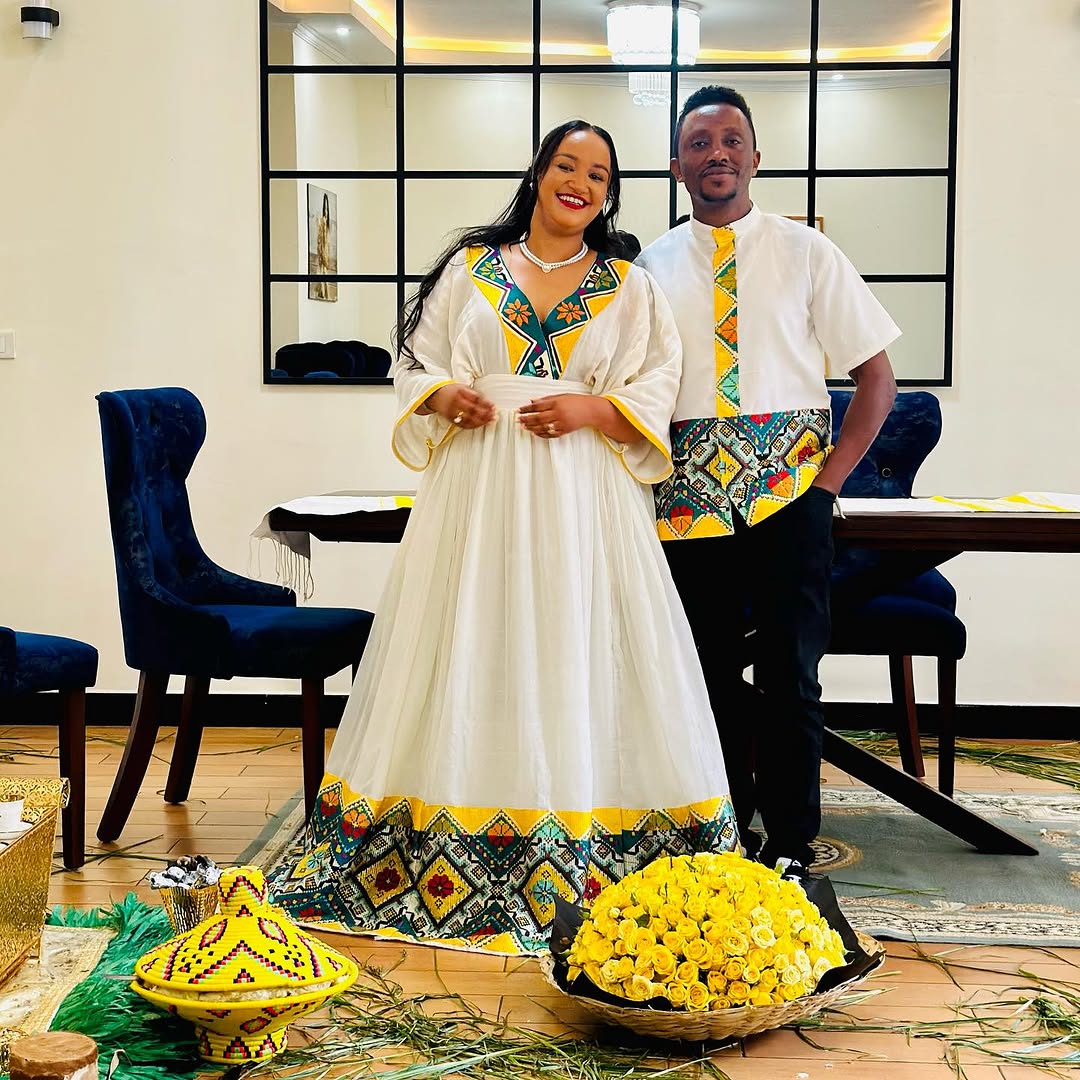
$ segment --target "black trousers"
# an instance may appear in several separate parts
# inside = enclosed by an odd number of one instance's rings
[[[767,837],[763,857],[768,864],[784,856],[810,865],[813,855],[810,845],[820,829],[820,773],[824,720],[817,669],[829,643],[833,497],[821,487],[811,487],[804,495],[751,528],[735,513],[735,535],[665,542],[663,546],[694,635],[722,745],[735,812],[743,842],[752,851],[758,839],[748,831],[756,809],[760,812]],[[755,686],[745,683],[742,672],[753,661]]]

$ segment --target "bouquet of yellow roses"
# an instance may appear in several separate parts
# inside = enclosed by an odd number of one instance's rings
[[[559,981],[572,993],[627,1007],[713,1015],[747,1007],[771,1007],[750,1011],[781,1016],[790,1004],[814,994],[825,975],[830,986],[842,986],[864,975],[881,960],[880,952],[867,951],[840,914],[827,879],[814,879],[833,920],[843,930],[851,949],[798,883],[782,879],[777,872],[733,854],[700,854],[661,859],[601,891],[590,906],[560,930],[563,949],[553,951]],[[743,1033],[774,1025],[763,1020]]]

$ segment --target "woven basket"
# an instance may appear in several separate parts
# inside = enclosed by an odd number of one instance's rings
[[[68,784],[66,780],[53,778],[0,777],[0,792],[24,799],[23,821],[34,822],[34,826],[0,852],[0,985],[13,974],[32,951],[38,947],[47,913],[47,901],[58,809],[67,804]]]
[[[554,977],[555,959],[549,954],[541,958],[541,967],[547,980],[563,994],[570,997],[586,1011],[603,1023],[625,1028],[639,1035],[677,1041],[718,1041],[744,1037],[795,1023],[813,1016],[834,1004],[866,975],[853,978],[826,991],[781,1004],[732,1008],[715,1011],[658,1010],[645,1007],[615,1006],[581,995],[566,993]],[[857,933],[860,945],[871,957],[884,957],[885,947],[865,934]]]

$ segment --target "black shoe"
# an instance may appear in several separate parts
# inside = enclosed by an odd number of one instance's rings
[[[782,858],[776,861],[775,868],[783,880],[793,881],[801,886],[805,887],[809,881],[811,876],[809,869],[802,863],[797,860]]]

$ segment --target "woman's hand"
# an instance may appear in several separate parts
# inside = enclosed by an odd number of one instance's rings
[[[615,412],[614,407],[604,399],[584,394],[558,394],[533,401],[518,410],[518,421],[529,432],[542,438],[555,439],[587,426],[601,427],[602,414],[609,410]]]
[[[450,383],[433,392],[424,402],[424,409],[430,413],[436,413],[455,425],[463,429],[472,429],[485,426],[496,419],[496,408],[492,402],[475,391],[460,383]]]

